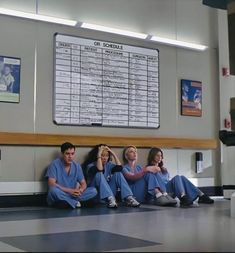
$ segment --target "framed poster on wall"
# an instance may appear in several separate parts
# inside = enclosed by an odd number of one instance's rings
[[[181,79],[181,115],[188,116],[194,116],[201,117],[202,115],[202,82],[200,81],[189,80],[185,79]]]
[[[20,99],[20,74],[21,60],[18,58],[2,56],[0,56],[0,102],[6,102],[19,103]]]

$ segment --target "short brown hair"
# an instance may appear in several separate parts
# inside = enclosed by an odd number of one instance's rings
[[[70,149],[74,149],[75,151],[75,147],[72,143],[68,142],[66,142],[62,144],[61,147],[61,151],[63,154],[66,150]]]

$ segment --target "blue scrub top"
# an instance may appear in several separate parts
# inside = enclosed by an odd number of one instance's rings
[[[123,173],[125,174],[126,173],[133,172],[133,171],[128,164],[125,164],[123,167]],[[143,170],[141,165],[137,164],[134,170],[134,173],[137,173],[142,171]]]
[[[158,173],[161,177],[165,185],[166,184],[169,182],[170,179],[170,175],[167,171],[166,173],[158,172]],[[129,172],[133,172],[133,171],[128,164],[125,164],[123,168],[123,172],[124,174]],[[134,173],[137,173],[142,171],[143,170],[141,165],[137,164],[134,170]]]
[[[70,188],[76,188],[77,184],[77,182],[81,182],[84,178],[84,177],[81,166],[77,163],[73,161],[71,164],[71,167],[69,175],[65,170],[65,166],[62,158],[56,158],[49,166],[47,172],[45,176],[46,177],[54,178],[59,185]]]

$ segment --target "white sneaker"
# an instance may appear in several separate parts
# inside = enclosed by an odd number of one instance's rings
[[[76,208],[80,208],[81,207],[81,203],[78,201],[76,205]]]
[[[125,199],[127,200],[125,201],[127,206],[132,207],[139,207],[140,205],[140,204],[133,196],[129,196]]]
[[[107,207],[110,208],[117,208],[118,207],[117,204],[115,197],[111,196],[109,197],[108,198],[108,202]]]

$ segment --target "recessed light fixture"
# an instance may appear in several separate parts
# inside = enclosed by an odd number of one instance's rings
[[[156,36],[152,36],[150,39],[150,40],[165,44],[180,47],[191,49],[202,51],[206,50],[207,48],[207,46],[199,44],[192,43],[188,42],[182,41],[171,39]]]
[[[134,32],[120,29],[113,28],[99,25],[87,23],[82,23],[80,27],[90,29],[101,31],[112,33],[128,36],[142,39],[146,39],[148,35],[146,34]]]
[[[90,29],[111,33],[142,39],[148,41],[153,41],[164,44],[172,46],[181,47],[183,48],[195,50],[202,51],[206,50],[208,47],[204,45],[198,44],[182,41],[171,39],[156,36],[147,34],[141,33],[125,30],[93,24],[67,19],[58,18],[49,16],[19,11],[9,9],[1,8],[0,9],[0,14],[23,18],[28,19],[40,21],[53,23],[65,25],[74,27]]]
[[[25,12],[17,11],[9,9],[1,8],[0,9],[0,14],[6,15],[23,18],[28,19],[41,21],[53,23],[66,25],[71,26],[76,26],[77,22],[78,21],[73,20],[65,19],[58,18],[49,16],[36,14]]]

